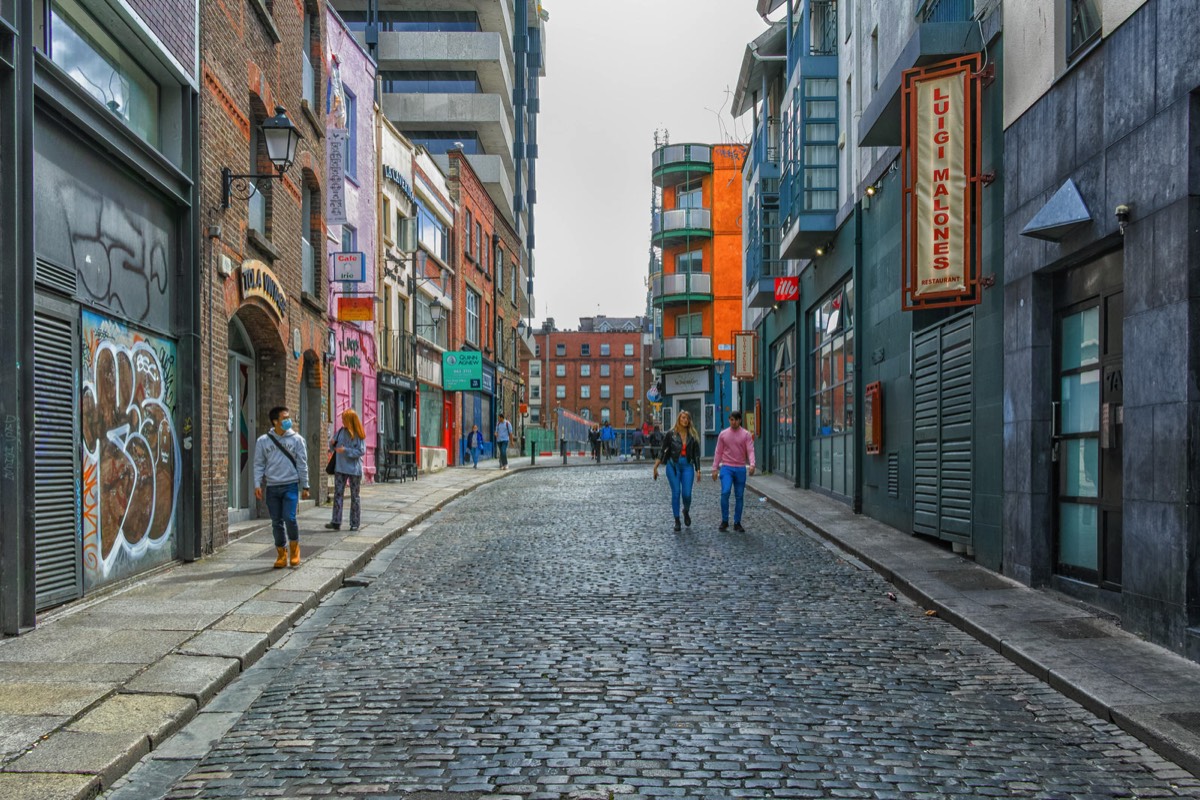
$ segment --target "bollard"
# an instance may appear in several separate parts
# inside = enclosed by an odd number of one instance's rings
[[[567,442],[565,438],[560,441],[560,447],[563,465],[567,465]]]
[[[535,465],[536,448],[536,442],[532,437],[529,442],[530,458],[530,465],[533,466]]]

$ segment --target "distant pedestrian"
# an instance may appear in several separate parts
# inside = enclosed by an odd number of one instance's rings
[[[650,458],[657,460],[659,456],[663,442],[664,435],[658,424],[654,424],[648,440],[650,448]]]
[[[361,519],[360,490],[363,469],[362,460],[365,453],[365,430],[359,417],[353,409],[348,409],[341,415],[342,425],[329,443],[329,452],[333,454],[335,462],[333,503],[331,521],[324,527],[335,530],[340,529],[342,519],[345,487],[349,484],[351,500],[350,530],[358,530]]]
[[[506,420],[504,413],[498,414],[498,421],[495,427],[495,441],[498,449],[500,470],[508,470],[508,462],[507,451],[509,443],[513,436],[513,429],[511,423]]]
[[[632,443],[631,447],[635,460],[641,460],[644,446],[644,437],[641,429],[635,429],[632,439]]]
[[[681,502],[683,522],[690,528],[690,509],[693,485],[698,481],[700,465],[700,445],[699,436],[688,411],[680,411],[673,429],[664,437],[660,454],[653,467],[653,478],[657,481],[659,465],[665,465],[672,496],[671,500],[675,531],[680,531]]]
[[[755,455],[753,437],[742,425],[742,413],[734,410],[729,416],[729,426],[719,434],[712,463],[712,479],[721,481],[721,522],[718,529],[723,532],[729,529],[729,503],[731,488],[735,496],[733,527],[736,532],[745,532],[741,523],[744,501],[744,494],[747,476],[753,476],[755,469]]]
[[[615,432],[610,423],[606,420],[603,424],[600,431],[600,437],[605,458],[611,459],[613,457],[615,448]]]
[[[588,433],[588,441],[592,451],[592,457],[598,464],[601,460],[600,451],[601,447],[600,430],[598,424],[594,424],[592,428]]]
[[[466,446],[472,460],[473,468],[477,469],[482,445],[482,436],[477,425],[472,425],[472,429],[468,434],[466,441]]]
[[[289,410],[281,405],[270,409],[268,416],[273,428],[257,439],[254,460],[255,498],[266,503],[272,523],[272,532],[277,552],[274,568],[282,568],[290,565],[295,567],[300,563],[299,532],[296,516],[299,499],[309,499],[308,455],[304,438],[294,431]]]

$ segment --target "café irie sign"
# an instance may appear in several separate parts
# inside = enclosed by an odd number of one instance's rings
[[[905,256],[903,310],[977,304],[981,299],[978,277],[980,244],[981,202],[980,160],[978,55],[974,55],[903,72],[902,167],[904,194],[903,252]]]
[[[253,296],[263,300],[279,322],[286,316],[288,305],[286,293],[277,277],[262,261],[248,260],[242,263],[238,280],[240,296],[243,302]]]

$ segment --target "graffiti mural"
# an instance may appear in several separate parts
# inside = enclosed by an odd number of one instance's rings
[[[82,317],[81,472],[82,527],[85,591],[175,558],[175,517],[181,479],[180,453],[174,418],[176,407],[176,350],[174,342],[131,330],[121,323],[84,310]]]

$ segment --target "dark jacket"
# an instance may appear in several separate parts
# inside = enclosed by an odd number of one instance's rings
[[[682,436],[677,432],[673,429],[665,435],[658,461],[662,464],[677,461],[680,457],[683,446]],[[696,470],[700,470],[700,445],[697,439],[689,437],[686,460],[691,463]]]

